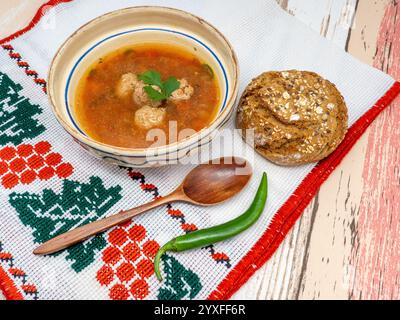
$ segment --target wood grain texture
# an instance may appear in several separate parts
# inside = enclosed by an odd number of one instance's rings
[[[321,188],[320,193],[320,206],[314,226],[310,250],[309,262],[304,287],[300,298],[314,299],[318,298],[323,299],[329,298],[349,299],[353,290],[356,271],[352,262],[353,250],[357,234],[358,217],[363,189],[363,166],[367,143],[367,135],[365,135],[356,145],[341,165]],[[347,44],[351,54],[355,54],[352,48],[358,48],[357,53],[361,52],[359,48],[376,48],[379,25],[384,13],[384,8],[387,3],[362,1],[358,3],[354,19],[354,23]],[[368,53],[364,51],[363,59],[371,65],[374,58],[371,54],[367,60]],[[373,26],[371,30],[367,28],[365,22]],[[363,268],[371,268],[371,265],[364,265]]]
[[[341,204],[345,203],[348,177],[357,163],[354,159],[347,157],[342,164],[329,178],[314,201],[305,211],[303,215],[271,260],[233,297],[237,299],[320,299],[326,298],[347,299],[349,295],[346,289],[346,274],[343,274],[347,267],[343,267],[343,250],[346,237],[350,237],[345,226],[341,227],[340,223],[351,210],[343,211]],[[280,2],[281,6],[313,29],[344,48],[352,25],[357,1],[312,1],[290,0]],[[346,203],[346,207],[350,208],[349,199]],[[361,182],[361,171],[359,177],[356,181]],[[350,256],[351,248],[346,246]],[[353,201],[359,202],[361,191],[359,197]],[[343,171],[347,172],[344,178]]]
[[[392,140],[389,145],[393,144],[392,153],[388,152],[388,136],[398,140],[398,132],[393,132],[396,120],[392,117],[393,111],[387,110],[385,114],[375,123],[369,134],[365,134],[323,186],[313,204],[306,211],[275,255],[235,297],[238,298],[279,299],[335,299],[398,298],[400,261],[399,257],[398,238],[398,201],[393,197],[399,186],[398,154],[393,153],[400,148]],[[306,2],[292,1],[281,1],[282,7],[318,31],[318,24],[320,33],[330,38],[337,44],[347,48],[349,52],[366,63],[379,67],[375,57],[377,50],[385,58],[380,67],[396,77],[397,66],[393,54],[389,59],[389,52],[397,46],[393,44],[395,32],[400,33],[394,26],[395,19],[393,15],[398,4],[387,0],[379,1],[359,1],[342,3],[342,10],[339,1],[332,7],[332,1],[319,1],[315,11],[311,9],[315,1],[309,1],[310,9],[304,10]],[[381,211],[374,220],[362,212],[363,208],[369,208],[374,201],[374,211]],[[385,19],[386,31],[379,28],[386,8],[391,3],[391,14],[386,13]],[[375,183],[371,185],[366,173],[374,172]],[[376,163],[381,163],[387,170],[377,170]],[[378,35],[384,35],[386,40],[378,40]],[[375,127],[382,128],[382,124],[386,129],[373,131]],[[391,233],[386,241],[385,230]],[[384,261],[390,262],[391,266],[386,268]],[[329,8],[329,12],[322,12],[323,7]],[[385,68],[390,61],[392,68]],[[385,44],[384,49],[376,48]],[[336,9],[336,15],[330,11]]]
[[[0,39],[4,38],[9,35],[21,29],[27,25],[32,19],[36,12],[39,7],[49,0],[0,0]]]

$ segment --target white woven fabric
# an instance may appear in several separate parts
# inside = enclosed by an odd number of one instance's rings
[[[274,0],[197,1],[167,0],[163,1],[115,0],[78,0],[58,5],[32,30],[10,43],[42,78],[46,78],[49,65],[56,50],[75,29],[97,16],[116,9],[137,5],[159,5],[179,8],[203,17],[218,28],[230,41],[238,54],[241,72],[240,81],[240,93],[252,78],[264,71],[273,70],[294,69],[315,71],[336,84],[344,96],[349,108],[349,121],[351,125],[362,115],[393,85],[394,81],[391,77],[356,60],[280,9]],[[247,146],[244,151],[253,163],[255,175],[247,189],[236,198],[224,204],[206,209],[183,204],[172,205],[174,209],[180,209],[185,215],[187,223],[203,228],[232,219],[245,210],[254,196],[262,172],[268,172],[270,191],[267,207],[260,221],[248,231],[233,239],[215,245],[215,250],[229,255],[231,268],[210,258],[210,252],[204,249],[173,255],[179,262],[200,277],[201,289],[194,299],[206,298],[250,249],[267,228],[274,215],[315,165],[308,165],[295,168],[284,168],[271,164],[252,152]],[[63,180],[54,178],[47,181],[35,181],[28,185],[18,185],[10,190],[0,187],[1,194],[0,223],[0,240],[3,244],[3,249],[13,254],[16,265],[25,271],[30,282],[37,285],[39,299],[106,299],[110,297],[110,288],[116,281],[109,285],[101,285],[96,278],[97,271],[104,265],[101,252],[97,252],[94,261],[80,272],[73,270],[65,252],[55,257],[38,257],[31,255],[35,245],[31,227],[22,224],[19,216],[9,201],[10,194],[28,192],[32,194],[41,194],[45,188],[61,192]],[[151,194],[142,192],[138,182],[133,182],[125,171],[95,159],[84,151],[64,132],[51,113],[46,96],[41,90],[7,54],[5,50],[0,50],[0,72],[5,73],[15,82],[23,86],[22,94],[44,110],[37,118],[47,128],[44,133],[23,143],[35,144],[40,141],[50,141],[53,150],[61,154],[64,161],[72,164],[75,172],[67,179],[86,183],[94,176],[100,177],[106,187],[122,186],[122,198],[106,213],[110,214],[151,200]],[[147,229],[147,238],[154,239],[161,244],[175,236],[183,233],[179,221],[170,217],[165,208],[161,208],[134,220]],[[155,184],[164,196],[179,184],[190,167],[175,166],[156,169],[139,170],[145,175],[146,183]],[[152,275],[147,281],[151,291],[143,298],[156,299],[161,286]],[[240,154],[241,138],[236,134],[233,153]]]

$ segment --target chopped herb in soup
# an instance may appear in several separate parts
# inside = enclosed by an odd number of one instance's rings
[[[192,54],[180,48],[160,45],[145,45],[119,50],[101,59],[91,67],[78,84],[78,88],[74,111],[79,124],[87,134],[99,142],[120,147],[133,148],[145,148],[154,144],[154,140],[146,141],[150,129],[161,129],[165,134],[165,140],[159,140],[157,144],[174,142],[187,136],[185,133],[196,132],[208,126],[215,118],[220,100],[218,86],[212,68]],[[173,132],[169,132],[171,127],[178,135]],[[171,126],[170,121],[177,124]]]

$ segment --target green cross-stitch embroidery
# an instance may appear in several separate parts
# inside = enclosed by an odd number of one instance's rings
[[[171,256],[166,255],[162,258],[164,267],[163,269],[166,276],[163,287],[159,289],[158,298],[160,300],[171,300],[194,299],[200,291],[202,287],[199,276],[191,270],[186,268],[181,264],[177,260]]]
[[[38,120],[33,118],[36,115],[40,114],[42,111],[39,106],[30,103],[29,99],[19,94],[22,89],[22,86],[13,82],[6,74],[0,72],[0,145],[5,145],[8,143],[12,143],[16,145],[20,144],[24,139],[36,137],[46,130],[42,124],[38,124]]]
[[[45,189],[41,195],[26,193],[20,194],[14,193],[10,195],[9,200],[10,204],[15,208],[23,225],[30,226],[33,230],[33,235],[36,243],[42,243],[75,227],[92,222],[103,216],[113,205],[121,199],[121,187],[117,187],[105,188],[101,179],[97,177],[91,177],[88,184],[67,180],[63,180],[63,188],[60,194],[56,194],[53,190]],[[94,261],[95,253],[106,246],[106,242],[103,236],[98,236],[86,242],[67,249],[68,254],[66,258],[72,262],[72,268],[77,272],[81,271]]]

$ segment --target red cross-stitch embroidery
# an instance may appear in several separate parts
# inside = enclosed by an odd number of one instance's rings
[[[184,214],[181,210],[173,209],[171,204],[167,205],[168,214],[174,219],[179,220],[182,230],[186,233],[192,232],[198,229],[196,225],[188,223]],[[156,198],[160,197],[159,190],[155,185],[146,183],[145,176],[139,172],[136,172],[132,169],[128,169],[129,176],[135,181],[139,181],[141,187],[144,191],[152,194]],[[231,263],[229,257],[224,253],[219,253],[215,251],[215,245],[211,245],[204,248],[208,250],[213,260],[214,260],[218,263],[223,263],[227,268],[231,268]]]
[[[109,288],[109,297],[114,300],[121,300],[134,299],[141,300],[148,296],[150,290],[147,280],[154,274],[153,265],[153,260],[160,246],[157,242],[146,237],[146,230],[143,226],[128,223],[114,229],[109,233],[107,238],[109,246],[104,249],[102,253],[102,259],[105,264],[97,273],[96,277],[99,283]]]
[[[45,80],[39,77],[38,73],[30,68],[30,65],[25,61],[24,61],[19,53],[15,52],[13,47],[9,44],[4,44],[0,46],[5,50],[9,52],[9,57],[17,61],[17,65],[21,68],[25,69],[25,74],[33,78],[35,83],[40,86],[41,86],[44,92],[47,93],[47,84]]]

